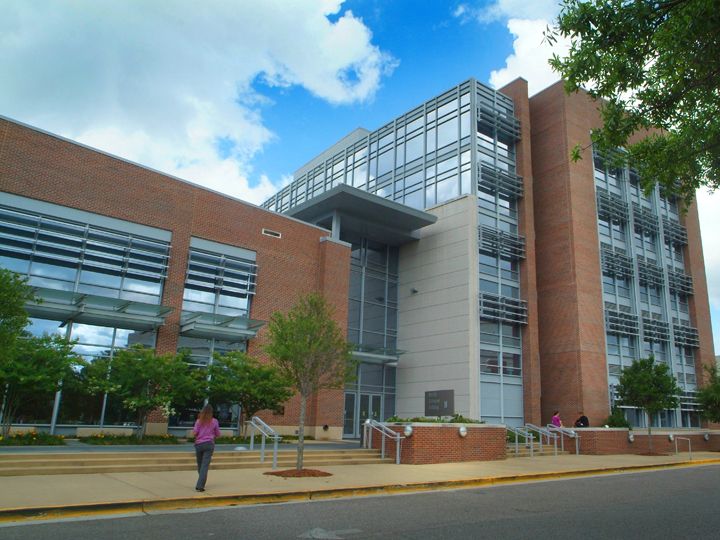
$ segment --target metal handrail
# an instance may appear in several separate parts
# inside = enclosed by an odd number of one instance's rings
[[[515,434],[515,454],[518,455],[519,453],[519,437],[521,436],[525,438],[526,442],[530,441],[529,442],[530,454],[532,458],[534,455],[534,438],[531,432],[527,429],[523,427],[514,428],[510,426],[506,426],[506,430],[511,432]]]
[[[282,437],[260,418],[254,415],[251,420],[247,422],[253,430],[250,437],[250,450],[254,450],[254,444],[255,430],[261,433],[261,446],[260,461],[264,463],[265,453],[265,446],[266,438],[269,438],[273,440],[273,458],[272,469],[277,469],[277,462],[278,444]]]
[[[381,442],[381,458],[385,459],[385,443],[387,437],[395,441],[396,445],[396,464],[400,464],[401,446],[401,442],[405,437],[390,428],[385,424],[373,419],[366,419],[363,425],[363,442],[364,448],[372,448],[372,430],[376,430],[382,435]]]
[[[689,460],[692,461],[691,439],[686,437],[679,437],[674,435],[673,437],[675,445],[675,453],[678,454],[678,440],[686,440],[688,444]]]
[[[542,453],[543,437],[545,437],[548,445],[550,444],[551,438],[554,444],[554,453],[557,457],[557,443],[558,437],[557,433],[552,433],[549,429],[540,427],[533,424],[527,424],[525,426],[526,429],[532,432],[537,432],[539,440],[539,448]]]
[[[561,449],[564,453],[564,437],[561,435],[566,435],[570,438],[575,439],[575,445],[576,455],[579,455],[579,442],[580,436],[575,430],[568,428],[556,426],[553,424],[547,424],[547,429],[552,432],[560,433]]]

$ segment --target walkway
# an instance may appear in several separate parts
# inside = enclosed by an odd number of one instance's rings
[[[270,469],[254,469],[210,471],[207,490],[202,494],[194,491],[196,475],[193,471],[6,477],[0,478],[0,522],[100,514],[146,512],[184,508],[264,503],[427,490],[475,487],[500,483],[542,480],[572,476],[646,470],[654,468],[714,464],[720,464],[720,453],[695,453],[692,462],[687,462],[687,455],[654,457],[627,455],[601,456],[580,456],[572,455],[511,459],[493,462],[474,462],[428,465],[360,465],[323,467],[333,476],[313,478],[283,478],[262,474]]]

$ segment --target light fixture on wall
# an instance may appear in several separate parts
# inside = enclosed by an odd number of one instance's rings
[[[633,443],[635,439],[634,434],[631,432],[629,432],[628,435],[628,442]]]
[[[463,438],[467,436],[467,430],[466,426],[460,426],[458,430],[459,436]]]
[[[703,435],[703,439],[706,441],[709,441],[710,439],[710,433],[706,433]]]
[[[674,440],[674,434],[670,433],[672,434],[668,434],[668,440],[671,442],[675,441]]]
[[[419,292],[417,288],[413,287],[410,290],[411,294],[415,294]]]
[[[405,437],[410,437],[413,433],[413,427],[410,425],[406,425],[404,428],[403,432]]]

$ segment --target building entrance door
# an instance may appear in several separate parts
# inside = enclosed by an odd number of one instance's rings
[[[359,423],[361,427],[365,420],[369,418],[379,421],[381,418],[381,408],[382,396],[375,394],[360,394]]]
[[[382,395],[362,393],[358,396],[355,392],[346,392],[344,406],[344,419],[343,436],[346,438],[360,438],[365,419],[381,420],[382,410]]]
[[[355,405],[356,401],[356,397],[355,393],[345,393],[344,414],[344,421],[343,436],[351,438],[356,436],[356,410]]]

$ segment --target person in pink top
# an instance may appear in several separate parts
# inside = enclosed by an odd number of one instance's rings
[[[557,410],[553,412],[553,414],[551,422],[555,427],[563,427],[563,425],[562,421],[560,417],[559,410],[558,412]]]
[[[205,491],[205,487],[208,472],[215,445],[215,438],[220,436],[219,423],[213,416],[213,409],[211,405],[207,404],[203,408],[199,414],[194,426],[193,431],[195,438],[195,448],[198,473],[198,478],[195,489],[200,492]]]

